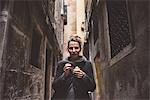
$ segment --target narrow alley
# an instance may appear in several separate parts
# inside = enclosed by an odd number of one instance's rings
[[[67,47],[70,36],[80,36],[82,42],[81,47],[82,49],[80,55],[85,56],[92,64],[93,72],[96,85],[94,92],[88,92],[92,100],[150,100],[150,76],[150,32],[150,1],[148,0],[0,0],[0,100],[50,100],[55,91],[52,87],[56,74],[59,61],[69,56]]]

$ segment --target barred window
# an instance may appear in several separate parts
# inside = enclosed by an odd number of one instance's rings
[[[109,34],[110,38],[111,54],[111,58],[113,58],[115,56],[126,47],[131,43],[131,35],[129,27],[129,23],[128,19],[129,21],[128,13],[127,9],[126,0],[107,0],[107,4],[108,16]]]

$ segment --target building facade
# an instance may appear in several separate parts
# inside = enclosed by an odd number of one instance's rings
[[[50,100],[51,96],[53,92],[51,86],[55,71],[57,61],[61,58],[62,54],[62,47],[61,47],[63,39],[63,19],[59,15],[57,19],[55,14],[55,6],[60,8],[57,8],[58,14],[61,9],[58,5],[58,0],[35,0],[31,1],[27,0],[20,1],[16,0],[0,0],[0,100]],[[59,22],[60,27],[56,23],[56,18]]]
[[[95,75],[97,87],[95,94],[95,99],[98,100],[102,99],[103,100],[149,100],[149,72],[149,67],[150,63],[149,60],[150,54],[149,56],[150,47],[149,42],[150,44],[149,29],[150,26],[149,21],[150,17],[149,16],[149,8],[150,4],[148,0],[143,1],[117,0],[92,0],[91,4],[87,6],[86,13],[86,20],[88,24],[88,28],[89,36],[86,44],[85,45],[85,49],[90,51],[84,51],[84,53],[93,63],[95,67]]]
[[[63,58],[67,57],[69,55],[67,49],[67,44],[68,40],[71,35],[76,34],[76,0],[61,0],[64,1],[64,5],[66,8],[65,7],[66,12],[67,20],[66,18],[67,22],[64,26],[64,39],[63,50],[64,50],[63,54]]]

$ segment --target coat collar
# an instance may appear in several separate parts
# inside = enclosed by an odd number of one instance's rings
[[[87,60],[85,56],[80,56],[80,59],[79,59],[75,61],[74,60],[74,64],[76,62],[82,62]],[[71,62],[73,62],[69,60],[69,57],[68,57],[64,59],[64,61]]]

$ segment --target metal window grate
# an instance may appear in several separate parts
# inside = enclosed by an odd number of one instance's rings
[[[110,38],[111,54],[111,58],[112,58],[118,54],[121,50],[131,43],[130,33],[129,29],[128,14],[127,10],[126,1],[124,0],[119,0],[115,1],[111,0],[112,1],[108,0],[107,0],[107,4],[108,16],[109,32]]]

